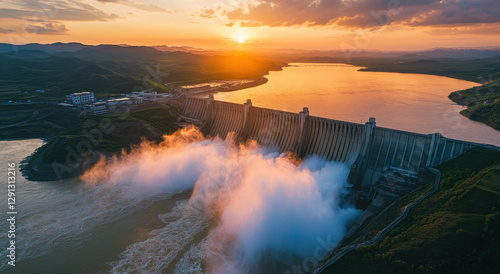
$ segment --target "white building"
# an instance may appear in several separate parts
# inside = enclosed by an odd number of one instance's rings
[[[91,103],[95,101],[94,93],[92,92],[82,92],[80,93],[74,93],[67,96],[66,97],[66,101],[71,103],[74,105],[79,105],[84,104]]]

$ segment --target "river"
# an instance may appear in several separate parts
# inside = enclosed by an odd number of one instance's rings
[[[319,64],[293,63],[288,67],[284,67],[282,71],[272,71],[266,76],[269,80],[266,84],[251,88],[232,92],[221,92],[215,95],[215,99],[225,101],[237,103],[244,103],[247,99],[251,99],[254,106],[276,109],[293,112],[300,112],[303,107],[309,107],[310,115],[360,123],[368,122],[369,117],[375,117],[378,126],[427,134],[438,132],[449,138],[465,140],[475,142],[500,145],[500,132],[484,124],[468,119],[458,113],[465,108],[456,104],[447,98],[451,92],[470,88],[479,85],[472,82],[439,76],[430,75],[358,71],[359,67],[341,64]]]
[[[78,179],[50,182],[37,182],[27,181],[17,170],[16,179],[16,204],[18,213],[16,226],[16,267],[7,266],[6,251],[8,239],[5,233],[0,239],[2,260],[0,266],[0,272],[8,268],[8,273],[101,273],[112,269],[111,263],[120,264],[132,259],[125,255],[119,256],[129,245],[146,240],[148,232],[165,226],[164,221],[158,217],[161,213],[170,212],[170,233],[161,234],[168,243],[181,229],[187,234],[196,232],[196,227],[176,227],[175,221],[182,218],[182,209],[191,194],[178,192],[139,197],[123,195],[124,188],[94,187],[87,187]],[[19,166],[20,162],[44,143],[41,139],[13,141],[0,141],[0,162],[2,166],[0,173],[2,180],[7,177],[7,163],[15,163]],[[0,191],[0,196],[5,204],[1,206],[4,218],[7,211],[7,193],[5,185]],[[3,233],[8,231],[8,225],[3,217],[0,228]],[[172,272],[177,265],[173,264],[167,271]],[[154,253],[159,254],[163,251],[161,247]],[[173,250],[166,246],[164,250]]]

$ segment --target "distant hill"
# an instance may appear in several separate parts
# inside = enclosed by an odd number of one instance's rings
[[[490,58],[485,58],[485,60],[490,61],[500,61],[500,55],[496,55],[498,56],[488,57]]]
[[[0,43],[0,52],[4,52],[24,50],[38,50],[50,53],[59,52],[73,52],[81,50],[87,48],[94,47],[92,46],[86,45],[79,43],[64,43],[58,42],[51,44],[44,44],[32,43],[24,45],[15,45],[3,43]]]
[[[15,50],[17,46],[15,45],[3,43],[0,43],[0,53],[3,52],[8,52],[13,51]]]
[[[419,51],[391,51],[357,50],[355,49],[346,51],[341,49],[327,50],[310,50],[286,49],[252,49],[253,54],[264,57],[278,58],[284,61],[296,61],[301,58],[317,58],[321,57],[326,58],[341,58],[346,61],[346,53],[352,58],[395,58],[416,60],[423,59],[455,59],[468,60],[473,59],[488,58],[500,55],[500,47],[498,48],[470,49],[441,48]],[[51,44],[44,44],[32,43],[24,45],[13,45],[4,43],[0,43],[0,52],[6,52],[16,50],[41,50],[49,53],[62,52],[76,52],[85,49],[103,48],[114,49],[130,49],[135,47],[127,45],[87,45],[75,42],[69,43],[64,43],[59,42]],[[140,47],[136,48],[145,48],[154,49],[164,52],[182,52],[191,53],[199,55],[212,55],[229,54],[220,50],[208,50],[186,46],[174,46],[160,45],[162,46]],[[326,59],[320,60],[324,63]]]
[[[476,59],[487,58],[495,56],[500,55],[500,49],[433,49],[435,50],[424,51],[413,53],[417,56],[428,58],[432,58],[437,59],[441,58],[460,59]]]
[[[427,57],[422,59],[403,58],[383,59],[376,59],[356,58],[351,62],[356,65],[367,67],[364,71],[401,72],[399,73],[415,73],[437,75],[444,76],[471,81],[483,84],[481,79],[488,79],[494,77],[500,73],[500,61],[498,54],[491,57],[476,59],[451,59],[431,58]]]
[[[99,60],[118,59],[130,59],[145,60],[149,59],[162,58],[165,53],[150,47],[140,46],[129,46],[107,45],[101,45],[93,47],[85,48],[74,53],[77,57],[84,58]]]
[[[24,45],[19,48],[26,49],[40,50],[45,51],[50,53],[57,52],[75,52],[84,49],[89,48],[94,46],[85,45],[80,43],[63,43],[57,42],[59,43],[47,44],[39,44],[35,43]]]
[[[5,56],[20,57],[28,58],[29,57],[46,57],[50,55],[50,54],[44,51],[40,50],[36,50],[20,49],[21,50],[5,52],[4,53]]]
[[[170,90],[164,83],[195,80],[199,81],[223,79],[245,79],[262,77],[272,70],[280,70],[284,63],[245,54],[234,56],[220,54],[211,56],[178,51],[161,51],[151,47],[137,46],[110,45],[88,46],[76,43],[58,43],[49,45],[31,44],[20,46],[14,46],[0,43],[0,102],[11,101],[34,101],[61,100],[68,94],[73,92],[88,91],[95,92],[98,97],[108,97],[130,92],[137,89],[154,88],[161,92]],[[37,93],[36,90],[45,90],[45,93]]]

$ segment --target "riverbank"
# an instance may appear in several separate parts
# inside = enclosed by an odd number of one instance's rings
[[[449,98],[456,103],[467,107],[467,109],[461,111],[460,114],[470,119],[484,123],[497,130],[500,130],[500,78],[492,82],[487,84],[469,89],[454,92],[449,95]]]

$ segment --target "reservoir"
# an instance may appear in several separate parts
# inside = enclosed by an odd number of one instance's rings
[[[303,107],[309,107],[310,115],[358,123],[366,123],[370,117],[375,117],[378,126],[427,134],[438,132],[449,138],[465,140],[475,142],[500,145],[500,132],[482,123],[473,121],[459,114],[465,107],[456,104],[448,99],[448,95],[452,92],[478,86],[479,84],[467,81],[431,75],[357,71],[361,68],[342,64],[321,64],[293,63],[288,67],[284,67],[282,71],[272,71],[266,76],[269,80],[266,84],[247,89],[230,92],[221,92],[215,95],[216,100],[226,101],[241,104],[250,98],[255,106],[300,113]]]

